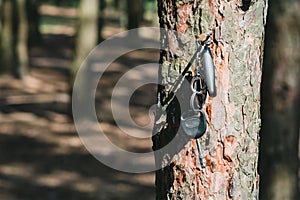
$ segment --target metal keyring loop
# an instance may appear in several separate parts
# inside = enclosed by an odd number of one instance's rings
[[[202,81],[201,77],[197,76],[195,76],[191,81],[191,89],[194,95],[195,94],[200,94],[202,93],[201,88],[203,87],[202,85]],[[195,87],[194,89],[195,84],[195,82],[196,84],[198,80],[199,82],[199,86],[200,84],[199,91],[197,89],[197,85],[195,90]]]
[[[196,99],[197,101],[196,96],[197,98],[197,93],[193,93],[191,96],[190,101],[190,107],[193,111],[197,112],[201,111],[199,101],[198,103],[198,107],[200,108],[195,108],[195,102],[197,102]]]

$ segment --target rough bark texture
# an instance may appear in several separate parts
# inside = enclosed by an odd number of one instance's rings
[[[170,88],[190,59],[196,48],[195,40],[200,34],[212,31],[213,42],[210,46],[213,52],[216,69],[217,98],[208,98],[203,109],[207,115],[208,130],[201,139],[207,165],[206,170],[200,167],[195,139],[188,141],[184,147],[173,152],[165,152],[162,160],[157,160],[157,164],[165,167],[156,173],[157,200],[168,199],[258,199],[258,191],[259,177],[257,171],[259,133],[260,125],[260,90],[264,31],[267,4],[267,0],[247,1],[204,0],[200,1],[194,0],[159,0],[158,5],[161,28],[177,30],[178,36],[166,31],[161,34],[162,44],[167,50],[161,53],[160,85],[158,95],[158,100],[167,116],[163,114],[156,116],[157,120],[154,128],[153,147],[156,150],[168,143],[177,131],[178,127],[171,126],[170,119],[175,115],[175,122],[180,116],[180,108],[176,100],[169,101],[166,97],[170,92]],[[164,164],[171,160],[169,165]]]
[[[278,200],[285,199],[294,200],[299,199],[299,194],[297,194],[299,183],[297,185],[298,173],[298,144],[300,117],[299,103],[300,99],[300,78],[300,14],[300,0],[294,0],[286,1],[274,0],[270,2],[270,6],[266,29],[266,39],[262,88],[262,120],[261,143],[260,170],[262,175],[261,182],[261,190],[260,195],[261,199],[272,200]]]

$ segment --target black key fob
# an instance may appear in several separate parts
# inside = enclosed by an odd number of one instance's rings
[[[198,110],[196,111],[192,110],[188,110],[181,114],[181,126],[185,133],[189,136],[196,139],[201,137],[205,132],[207,127],[206,126],[206,119],[204,114],[202,110]]]

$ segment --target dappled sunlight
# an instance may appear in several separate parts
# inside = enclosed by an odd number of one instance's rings
[[[154,49],[148,49],[146,50],[137,50],[121,56],[112,63],[108,67],[102,75],[96,92],[96,112],[100,122],[100,126],[105,135],[115,144],[119,147],[126,150],[136,152],[150,152],[152,148],[152,142],[151,138],[152,134],[152,127],[154,123],[154,115],[152,107],[156,101],[156,84],[148,84],[144,86],[136,88],[129,100],[129,104],[127,107],[123,105],[120,97],[126,97],[130,95],[131,89],[130,84],[140,83],[145,80],[150,80],[157,77],[157,67],[143,67],[144,71],[135,70],[131,70],[138,66],[150,63],[156,63],[158,60],[159,51]],[[123,111],[116,109],[117,107],[124,107],[129,113],[131,119],[126,118],[133,123],[130,124],[123,120],[119,120],[118,123],[121,127],[116,126],[116,117],[124,115]],[[94,64],[92,70],[95,71],[103,69]],[[125,84],[115,85],[124,77]],[[117,110],[113,117],[112,113],[112,106]],[[112,96],[114,91],[115,97]],[[114,101],[110,101],[114,98]]]
[[[133,138],[132,136],[127,134],[121,130],[116,126],[109,123],[100,123],[101,128],[104,133],[114,144],[123,149],[126,150],[134,152],[150,152],[151,150],[152,145],[151,134],[151,130],[148,131],[150,132],[145,133],[145,131],[137,131],[136,128],[127,129],[132,131],[137,138]],[[146,137],[145,139],[141,139],[137,137],[139,137],[143,138]]]
[[[1,165],[0,168],[0,173],[10,176],[18,176],[24,178],[32,178],[33,172],[34,174],[33,169],[30,165],[22,163],[12,163],[14,164],[5,165]]]
[[[42,57],[34,57],[31,59],[32,65],[37,66],[42,68],[43,67],[48,68],[59,67],[66,70],[67,69],[69,68],[70,62],[69,60],[60,58],[56,58]]]
[[[41,5],[39,8],[39,12],[43,15],[56,16],[70,18],[77,18],[78,12],[79,11],[75,8],[67,7],[69,8],[60,7],[52,5]]]
[[[73,36],[75,34],[75,30],[73,26],[63,25],[44,25],[42,26],[41,27],[41,32],[47,34],[65,34],[69,36]]]
[[[9,75],[0,75],[0,82],[0,199],[11,200],[44,200],[64,199],[81,200],[134,199],[138,198],[146,200],[153,199],[155,195],[154,186],[154,173],[136,174],[123,173],[107,167],[91,155],[85,147],[77,132],[71,115],[70,78],[70,68],[74,54],[74,48],[78,10],[74,7],[63,7],[42,3],[38,10],[41,15],[39,29],[41,33],[41,40],[30,47],[29,56],[30,67],[27,75],[20,79],[16,79]],[[146,137],[145,139],[135,138],[125,133],[115,124],[111,111],[111,103],[110,99],[114,84],[123,76],[125,72],[139,65],[158,61],[159,50],[148,49],[147,51],[135,51],[120,57],[114,62],[100,82],[96,94],[96,110],[99,120],[99,124],[111,142],[121,148],[133,152],[148,152],[152,151],[151,131],[153,122],[153,114],[149,115],[149,109],[155,102],[156,85],[138,89],[134,94],[130,102],[130,116],[135,123],[141,126],[149,125],[148,129],[138,130],[129,127],[130,132],[135,135]],[[126,30],[119,19],[122,13],[108,8],[105,12],[105,22],[101,35],[103,39]],[[145,74],[136,72],[131,78],[139,81],[155,74],[153,70],[148,70]],[[155,33],[141,33],[142,36],[147,38],[147,42],[151,43]],[[99,65],[95,63],[92,70],[96,73],[100,71]],[[107,150],[107,154],[109,157],[111,151]],[[145,158],[144,163],[150,162]],[[102,147],[101,143],[96,145]]]
[[[127,198],[131,199],[137,196],[144,196],[144,199],[153,199],[154,193],[154,173],[134,175],[115,171],[105,166],[88,153],[83,145],[76,131],[68,112],[69,97],[67,87],[64,87],[66,76],[63,72],[49,66],[48,74],[43,74],[40,68],[33,68],[31,72],[32,76],[29,80],[33,87],[24,86],[23,80],[16,80],[9,77],[0,80],[0,88],[6,88],[0,92],[0,149],[1,153],[0,162],[0,179],[1,199],[12,200],[25,199],[36,200],[42,198],[46,199],[50,196],[61,199],[122,199]],[[100,124],[110,138],[112,142],[122,148],[137,152],[151,151],[152,139],[136,140],[120,131],[109,119],[108,115],[107,121]],[[121,62],[118,69],[128,69]],[[132,118],[143,118],[142,113]],[[96,106],[108,106],[101,103]]]
[[[55,18],[53,20],[59,21],[63,19],[73,19],[77,18],[78,12],[76,8],[64,8],[56,6],[50,5],[41,5],[39,9],[39,12],[44,16]],[[55,24],[42,24],[40,27],[40,31],[45,34],[65,34],[63,35],[73,36],[75,33],[74,22],[72,23],[69,22],[62,25],[57,23]]]

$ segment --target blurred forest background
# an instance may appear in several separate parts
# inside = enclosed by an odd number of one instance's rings
[[[90,200],[139,199],[148,200],[155,198],[154,173],[140,174],[129,174],[116,171],[103,165],[89,154],[81,143],[73,124],[70,109],[70,93],[73,80],[80,64],[96,44],[115,34],[125,30],[145,26],[159,26],[155,0],[0,0],[0,200],[32,200],[43,199],[47,200],[66,199]],[[262,89],[262,125],[260,151],[261,199],[298,199],[299,183],[299,158],[300,108],[299,104],[300,46],[300,2],[296,0],[286,1],[274,0],[270,2],[267,26]],[[159,51],[150,50],[141,52],[135,51],[115,61],[116,69],[124,69],[148,62],[157,62],[159,58]],[[155,101],[155,88],[142,89],[136,96],[136,120],[142,123],[145,119],[142,114],[148,114],[148,109]],[[104,127],[112,133],[112,140],[117,142],[123,139],[108,113]],[[152,149],[150,139],[139,144],[126,138],[126,145],[138,152]],[[109,91],[113,85],[124,72],[115,70],[113,74],[104,81]],[[96,107],[105,113],[106,104],[96,99]]]

